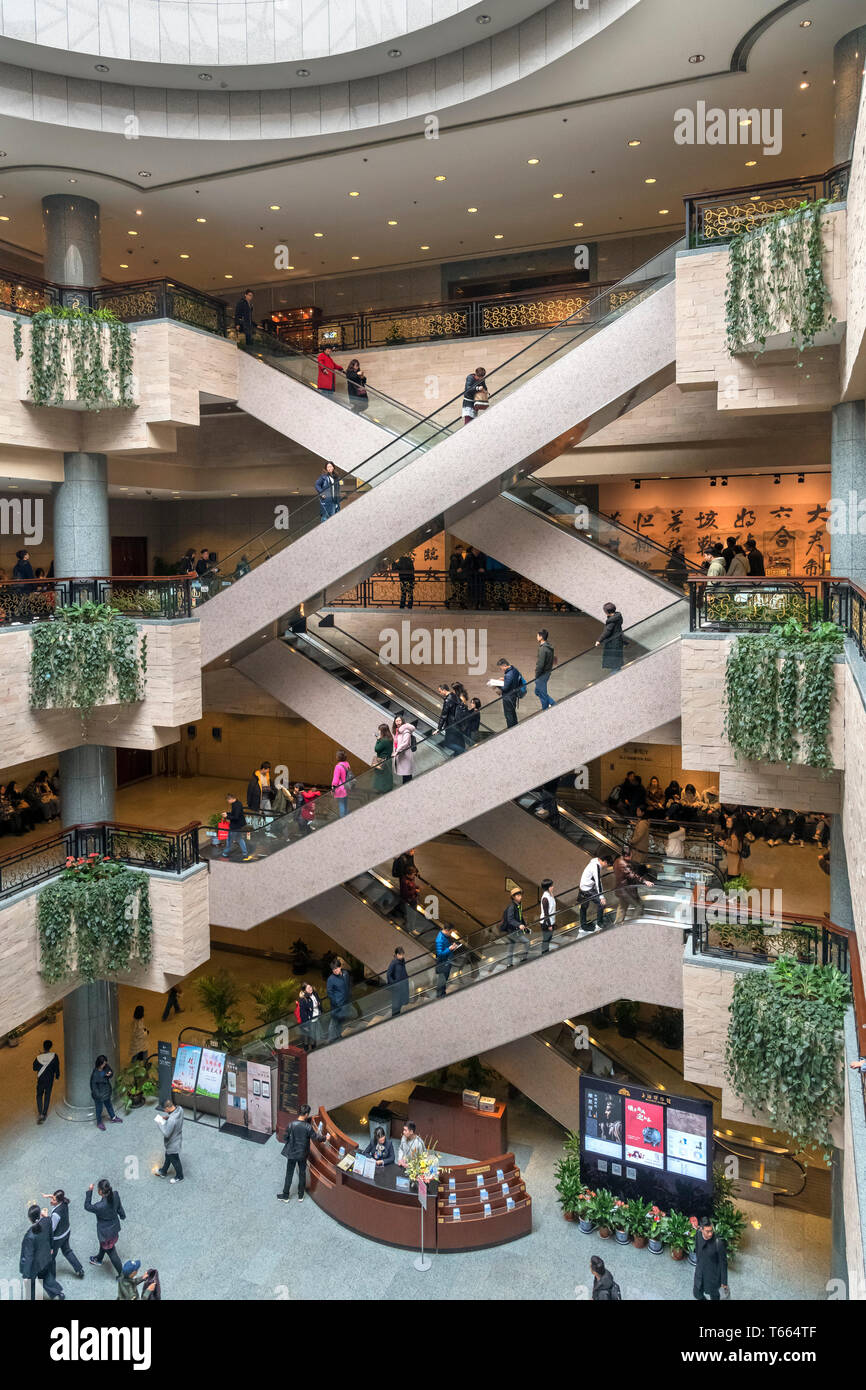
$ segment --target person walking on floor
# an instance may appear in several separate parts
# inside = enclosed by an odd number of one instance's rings
[[[542,935],[541,954],[548,954],[556,922],[556,900],[552,891],[553,881],[548,878],[542,880],[540,905],[541,911],[541,931]]]
[[[388,966],[386,979],[391,995],[391,1016],[395,1017],[399,1015],[403,1007],[409,1003],[409,988],[408,975],[405,963],[405,954],[402,946],[395,949],[394,955]]]
[[[602,669],[617,670],[622,669],[624,640],[623,633],[623,616],[618,611],[614,603],[609,602],[603,605],[603,611],[606,615],[604,627],[595,645],[603,647],[602,660]]]
[[[535,692],[544,711],[557,703],[548,693],[548,682],[556,661],[554,650],[548,639],[548,630],[543,628],[537,632],[536,637],[538,648],[535,671]]]
[[[117,1299],[121,1301],[139,1301],[138,1285],[146,1280],[147,1274],[139,1276],[138,1272],[141,1266],[141,1260],[128,1260],[123,1263],[121,1273],[117,1279],[118,1288]]]
[[[508,938],[507,969],[513,967],[515,947],[520,944],[522,950],[521,963],[526,960],[530,949],[530,933],[524,922],[523,909],[523,891],[518,887],[511,889],[511,900],[504,913],[499,931]]]
[[[130,1054],[131,1060],[144,1060],[148,1053],[149,1031],[144,1022],[144,1007],[139,1004],[134,1008],[133,1020],[130,1039]]]
[[[55,1251],[50,1217],[34,1203],[27,1207],[29,1226],[22,1240],[19,1264],[19,1272],[24,1279],[29,1280],[31,1301],[36,1300],[36,1280],[40,1280],[49,1299],[65,1299],[65,1295],[56,1275]]]
[[[161,1129],[164,1143],[164,1159],[162,1167],[154,1170],[155,1175],[164,1178],[168,1176],[169,1166],[174,1169],[175,1176],[170,1179],[172,1184],[183,1181],[184,1175],[180,1155],[182,1147],[182,1130],[184,1118],[183,1110],[170,1098],[165,1104],[161,1113],[156,1114],[155,1121]]]
[[[337,758],[332,775],[331,789],[337,805],[338,814],[341,819],[349,812],[348,791],[348,785],[352,778],[351,768],[344,750],[337,750]]]
[[[127,1219],[119,1193],[113,1190],[108,1179],[102,1178],[97,1186],[98,1201],[94,1204],[92,1197],[94,1184],[90,1184],[85,1197],[85,1210],[94,1214],[97,1225],[97,1235],[100,1247],[99,1254],[90,1257],[89,1261],[92,1266],[101,1265],[106,1254],[117,1275],[122,1274],[122,1265],[115,1247],[120,1234],[120,1221]]]
[[[725,1242],[716,1234],[710,1217],[705,1216],[700,1219],[700,1229],[696,1232],[695,1245],[696,1260],[693,1293],[696,1300],[703,1301],[706,1297],[712,1301],[719,1301],[721,1289],[728,1295],[728,1276]]]
[[[80,1261],[71,1247],[71,1232],[69,1212],[69,1199],[62,1188],[50,1194],[42,1194],[45,1199],[49,1201],[50,1207],[48,1214],[50,1218],[55,1259],[57,1255],[62,1254],[73,1270],[76,1277],[80,1279],[84,1278],[84,1271]]]
[[[341,505],[341,485],[333,461],[328,461],[314,485],[319,497],[320,509],[320,521],[325,521],[340,511]]]
[[[227,799],[228,811],[227,815],[229,827],[225,845],[220,857],[227,859],[236,842],[237,843],[245,860],[253,858],[248,852],[246,839],[244,834],[247,824],[242,803],[231,793],[227,793]]]
[[[398,715],[394,719],[393,732],[394,769],[404,784],[411,780],[414,774],[415,758],[416,731],[414,726],[407,722],[403,717]]]
[[[182,988],[178,985],[172,985],[168,992],[166,1003],[162,1016],[162,1022],[167,1021],[169,1015],[172,1011],[178,1015],[184,1012],[180,1005],[179,996]]]
[[[287,1129],[285,1142],[281,1151],[287,1161],[285,1178],[282,1191],[276,1195],[280,1201],[287,1203],[290,1199],[292,1181],[296,1167],[298,1171],[297,1193],[299,1202],[304,1200],[307,1166],[313,1134],[311,1108],[307,1103],[300,1107],[298,1118],[290,1123]]]
[[[349,1016],[352,991],[350,976],[339,958],[335,958],[332,964],[332,972],[328,978],[326,986],[331,1008],[328,1041],[331,1042],[341,1037],[343,1023]]]
[[[113,1072],[105,1055],[101,1054],[96,1059],[90,1079],[90,1091],[95,1107],[96,1126],[99,1130],[104,1131],[105,1125],[102,1120],[102,1113],[104,1109],[112,1123],[123,1124],[122,1118],[116,1116],[112,1102],[112,1086]]]
[[[37,1125],[44,1123],[49,1111],[53,1083],[60,1078],[60,1068],[58,1056],[53,1050],[52,1040],[43,1040],[42,1051],[33,1061],[33,1070],[36,1074]]]
[[[600,1256],[593,1255],[590,1260],[590,1266],[593,1277],[593,1287],[591,1295],[591,1301],[621,1301],[621,1290]]]
[[[447,984],[453,963],[452,959],[453,953],[460,948],[461,943],[453,939],[445,930],[444,926],[441,926],[435,940],[435,971],[437,978],[436,997],[440,998],[445,996]]]
[[[590,859],[583,872],[580,881],[580,932],[585,931],[590,903],[596,903],[596,919],[594,931],[601,931],[606,902],[602,889],[602,874],[611,867],[611,858],[604,856],[597,856]]]

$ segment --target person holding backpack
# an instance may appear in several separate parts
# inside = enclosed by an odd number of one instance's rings
[[[591,1301],[621,1301],[622,1296],[620,1287],[606,1267],[601,1256],[593,1255],[590,1260],[590,1266],[593,1276],[593,1287],[591,1297]]]
[[[394,768],[404,784],[411,780],[414,774],[415,752],[417,747],[415,727],[398,715],[394,719],[393,734]]]
[[[514,965],[514,951],[518,943],[522,948],[522,962],[526,960],[530,949],[530,932],[525,924],[523,914],[523,892],[518,886],[511,890],[511,902],[504,912],[500,925],[500,933],[508,938],[508,952],[507,969]]]
[[[498,688],[502,701],[504,715],[507,729],[517,725],[517,702],[527,694],[527,689],[525,681],[519,670],[506,659],[502,658],[496,663],[502,674],[502,679],[493,679],[488,682],[489,686]]]

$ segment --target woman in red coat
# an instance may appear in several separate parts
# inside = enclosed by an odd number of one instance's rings
[[[317,386],[319,390],[333,392],[335,388],[335,372],[344,369],[334,362],[326,350],[322,350],[317,356],[318,370]]]

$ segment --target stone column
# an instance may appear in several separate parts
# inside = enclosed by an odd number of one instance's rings
[[[862,400],[843,402],[833,407],[831,433],[831,496],[836,502],[844,504],[847,523],[843,533],[831,534],[831,561],[833,574],[849,577],[861,587],[866,587],[866,536],[860,534],[858,528],[858,504],[866,498],[866,403]]]
[[[840,926],[854,930],[853,910],[843,833],[843,823],[841,814],[834,814],[831,819],[830,860],[830,920]],[[833,1148],[831,1170],[831,1277],[843,1279],[847,1287],[848,1277],[845,1234],[844,1195],[844,1149]]]
[[[44,243],[44,276],[48,281],[67,286],[98,286],[101,282],[100,243],[100,208],[98,203],[87,198],[65,194],[57,194],[44,197],[42,203],[43,237]]]
[[[107,481],[107,457],[101,454],[65,453],[64,458],[64,480],[57,490],[54,503],[54,550],[55,574],[58,578],[100,576],[109,575],[111,563]]]
[[[853,138],[857,120],[866,51],[866,26],[861,26],[842,37],[834,46],[834,165],[851,159]]]

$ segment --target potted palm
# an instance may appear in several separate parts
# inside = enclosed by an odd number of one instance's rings
[[[666,1213],[654,1204],[650,1209],[648,1247],[652,1253],[662,1253],[664,1246],[664,1225],[666,1218]]]
[[[652,1230],[652,1210],[650,1204],[639,1197],[629,1200],[626,1211],[626,1227],[631,1237],[635,1248],[645,1248]]]
[[[219,970],[212,975],[199,977],[195,982],[200,1003],[211,1014],[213,1021],[213,1044],[219,1051],[229,1051],[243,1028],[243,1019],[236,1010],[240,997],[240,989],[226,970]]]
[[[587,1208],[587,1218],[596,1224],[598,1235],[602,1238],[609,1238],[613,1225],[615,1206],[615,1199],[613,1193],[606,1189],[599,1188],[589,1202]]]
[[[680,1211],[672,1210],[665,1219],[661,1238],[668,1245],[672,1259],[679,1261],[684,1258],[690,1244],[694,1239],[693,1229],[687,1216]]]
[[[615,1238],[618,1243],[627,1244],[631,1240],[627,1222],[628,1204],[620,1199],[615,1199],[612,1223]]]

